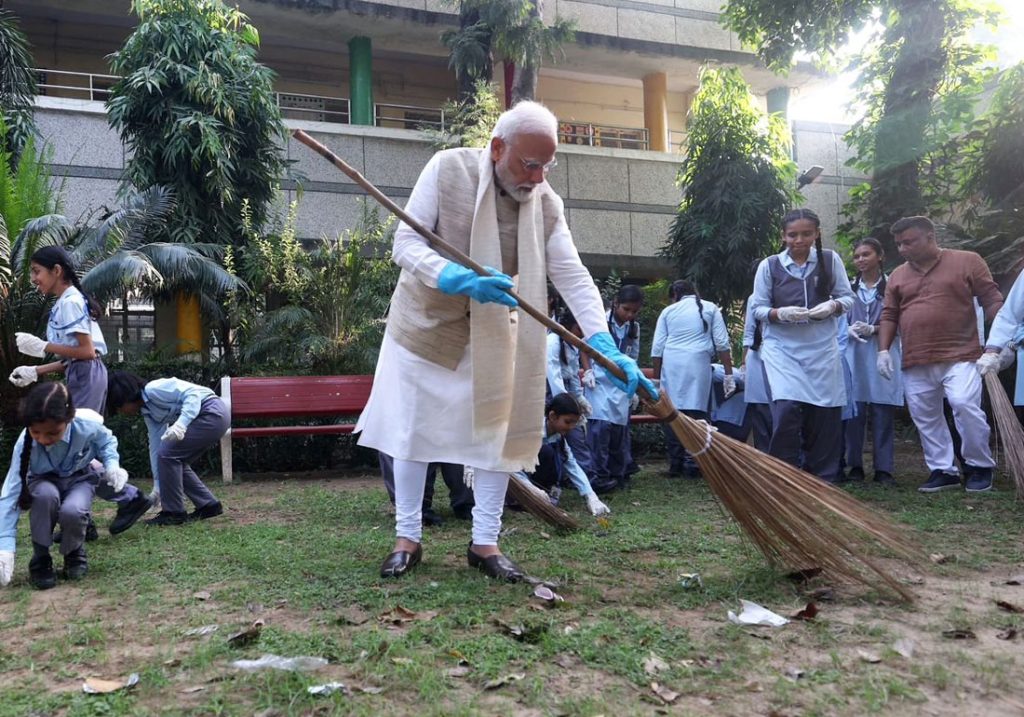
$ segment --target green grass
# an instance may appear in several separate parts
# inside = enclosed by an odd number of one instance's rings
[[[444,490],[436,497],[446,524],[425,534],[425,562],[402,581],[382,581],[376,573],[394,538],[382,486],[343,479],[263,480],[211,486],[229,509],[223,518],[178,528],[150,529],[141,526],[90,545],[90,573],[84,582],[40,594],[27,586],[28,520],[21,520],[15,582],[0,593],[0,715],[304,715],[653,714],[665,707],[649,688],[654,680],[681,695],[668,710],[679,714],[869,714],[924,711],[931,701],[962,703],[965,715],[981,713],[1014,690],[1008,676],[1021,671],[1019,644],[994,640],[995,632],[1024,620],[995,608],[995,598],[1024,604],[1024,588],[989,585],[1022,570],[1024,512],[1003,482],[998,493],[975,497],[949,493],[925,497],[913,491],[924,475],[906,473],[896,491],[856,485],[851,491],[914,531],[927,552],[955,556],[951,562],[915,568],[887,563],[899,576],[923,576],[918,604],[906,606],[871,588],[836,584],[836,601],[821,603],[819,619],[774,630],[731,625],[724,617],[743,597],[789,615],[807,603],[802,588],[781,576],[747,545],[701,482],[666,480],[656,470],[639,475],[631,492],[610,497],[611,525],[597,526],[576,496],[567,497],[567,508],[584,519],[584,530],[561,535],[524,514],[507,513],[502,548],[532,574],[555,583],[567,602],[554,609],[541,608],[526,585],[497,585],[464,565],[470,529],[444,509]],[[325,656],[331,664],[315,673],[241,672],[230,661],[264,654]],[[138,671],[141,683],[131,691],[99,696],[81,694],[84,677],[124,677]],[[397,627],[375,617],[396,605],[437,616]],[[256,644],[230,647],[226,638],[259,618],[266,622]],[[307,686],[338,680],[352,688],[352,695],[309,696]],[[971,627],[980,638],[970,644],[941,637],[951,627]],[[891,650],[900,637],[911,637],[921,646],[910,660]],[[701,572],[704,589],[683,589],[680,574]],[[653,652],[669,667],[656,675],[646,674],[644,663]],[[185,630],[212,623],[220,628],[206,637],[185,637]],[[372,618],[359,626],[342,619],[354,607]],[[113,515],[110,504],[95,504],[101,530]],[[525,677],[489,691],[483,685],[513,673]],[[883,657],[876,665],[858,658],[858,648]],[[523,626],[520,640],[500,624]],[[450,674],[460,664],[470,668],[464,677]],[[362,692],[362,687],[383,687],[381,694]],[[831,584],[821,576],[810,587]]]

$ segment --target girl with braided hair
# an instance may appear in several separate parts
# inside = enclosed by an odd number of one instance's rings
[[[14,560],[16,527],[20,511],[29,509],[33,556],[29,563],[29,582],[39,590],[55,587],[56,577],[50,552],[55,524],[61,525],[60,553],[64,556],[64,578],[71,580],[83,579],[88,569],[85,547],[85,533],[97,484],[101,481],[111,484],[114,490],[121,490],[127,481],[127,472],[120,467],[116,438],[103,424],[102,417],[88,409],[76,410],[66,386],[57,382],[47,382],[33,388],[22,402],[20,413],[25,429],[16,440],[10,467],[0,493],[0,585],[9,583]]]
[[[661,379],[661,386],[677,408],[692,417],[707,420],[709,416],[712,386],[712,362],[717,357],[724,367],[725,375],[723,387],[726,399],[736,391],[736,385],[732,367],[729,336],[720,308],[713,303],[701,299],[694,283],[684,280],[677,280],[669,287],[669,297],[672,303],[661,312],[656,324],[651,352],[655,379]],[[669,475],[697,477],[699,473],[672,432],[666,425],[665,437],[670,460]]]
[[[579,466],[590,480],[594,480],[594,471],[586,436],[586,420],[592,411],[591,403],[585,398],[580,376],[581,372],[580,351],[553,332],[547,335],[547,361],[546,365],[547,387],[547,394],[549,398],[566,392],[575,399],[580,408],[582,420],[571,430],[565,436]],[[564,328],[582,339],[583,332],[578,322],[568,308],[563,308],[556,319]]]
[[[756,273],[752,300],[753,318],[762,324],[763,336],[760,353],[766,371],[772,404],[773,432],[768,453],[830,482],[838,481],[842,436],[842,411],[847,402],[843,367],[837,340],[837,316],[852,309],[854,298],[842,261],[835,252],[823,249],[819,217],[808,208],[790,211],[783,219],[783,251],[762,261]]]

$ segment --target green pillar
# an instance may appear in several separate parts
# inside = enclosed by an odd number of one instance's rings
[[[371,39],[367,37],[354,37],[349,42],[350,76],[350,124],[374,126],[374,107],[372,89],[372,58]]]
[[[788,116],[788,107],[790,95],[790,89],[787,87],[778,87],[767,92],[767,110],[769,114],[773,114],[780,113],[784,118]]]

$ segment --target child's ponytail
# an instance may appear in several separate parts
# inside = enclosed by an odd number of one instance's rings
[[[28,489],[28,474],[33,443],[29,430],[32,425],[49,421],[66,424],[74,420],[75,410],[71,397],[65,385],[59,382],[49,382],[36,385],[21,402],[20,415],[25,431],[19,468],[21,488],[18,504],[22,510],[27,510],[31,505],[32,499]]]
[[[21,491],[18,500],[18,506],[22,511],[26,511],[30,509],[32,501],[32,497],[29,491],[27,477],[33,441],[26,427],[21,448],[21,453],[19,471],[21,487]]]

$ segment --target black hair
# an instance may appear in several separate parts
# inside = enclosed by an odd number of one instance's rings
[[[885,254],[884,249],[880,241],[873,237],[865,237],[855,242],[854,246],[854,250],[863,245],[871,247],[879,257],[883,264],[880,268],[880,276],[876,289],[878,298],[883,298],[885,294],[886,283],[886,279],[884,271],[884,258]],[[852,288],[854,292],[858,291],[860,287],[862,279],[860,271],[858,272],[854,279]]]
[[[696,286],[694,283],[687,280],[676,280],[669,286],[669,295],[671,300],[678,301],[687,296],[692,295],[697,305],[699,316],[703,326],[705,334],[709,329],[709,325],[703,314],[703,305]]]
[[[98,320],[102,313],[102,305],[85,292],[76,273],[73,260],[69,253],[62,247],[53,245],[40,248],[31,255],[30,262],[39,264],[49,270],[53,270],[54,266],[60,266],[64,277],[82,294],[85,300],[87,313],[94,320]]]
[[[135,374],[124,370],[113,370],[108,373],[108,386],[106,404],[106,411],[108,415],[115,415],[121,407],[128,403],[134,403],[142,400],[142,391],[147,382]]]
[[[578,401],[571,394],[564,392],[552,397],[545,406],[545,417],[548,413],[553,412],[558,416],[570,414],[578,416],[583,415]]]
[[[551,316],[556,315],[564,305],[563,299],[551,281],[547,281],[547,295],[548,315]]]
[[[831,265],[825,265],[820,228],[821,222],[819,216],[811,210],[806,208],[801,208],[789,211],[782,219],[784,233],[790,223],[800,220],[810,220],[818,231],[815,241],[815,248],[819,269],[819,279],[817,283],[817,302],[825,302],[831,297],[833,278]]]
[[[571,332],[573,328],[577,326],[578,323],[571,311],[567,308],[564,308],[558,316],[558,322],[562,327]],[[566,351],[566,342],[564,338],[559,337],[560,341],[559,354],[560,362],[563,366],[568,364],[568,357]]]
[[[890,233],[895,236],[909,229],[915,228],[934,233],[935,229],[934,223],[927,216],[910,216],[901,218],[895,222],[890,227]]]
[[[761,322],[753,318],[754,324],[753,341],[750,349],[758,352],[763,340],[763,332]],[[756,279],[757,271],[761,265],[762,259],[755,259],[751,265],[751,274]],[[749,303],[749,296],[747,300]]]
[[[614,299],[612,309],[614,317],[614,310],[618,305],[628,303],[636,303],[643,305],[645,298],[643,292],[639,286],[634,284],[624,284],[619,289]],[[629,322],[627,337],[631,340],[636,340],[639,336],[639,324],[635,319]],[[611,322],[609,322],[609,332],[612,333],[611,328]]]
[[[32,499],[28,487],[27,478],[33,441],[30,434],[29,426],[51,420],[62,423],[68,423],[74,418],[75,412],[74,406],[66,386],[59,382],[47,382],[35,386],[22,401],[18,412],[25,429],[19,468],[21,491],[18,502],[19,508],[27,511],[31,506]]]

